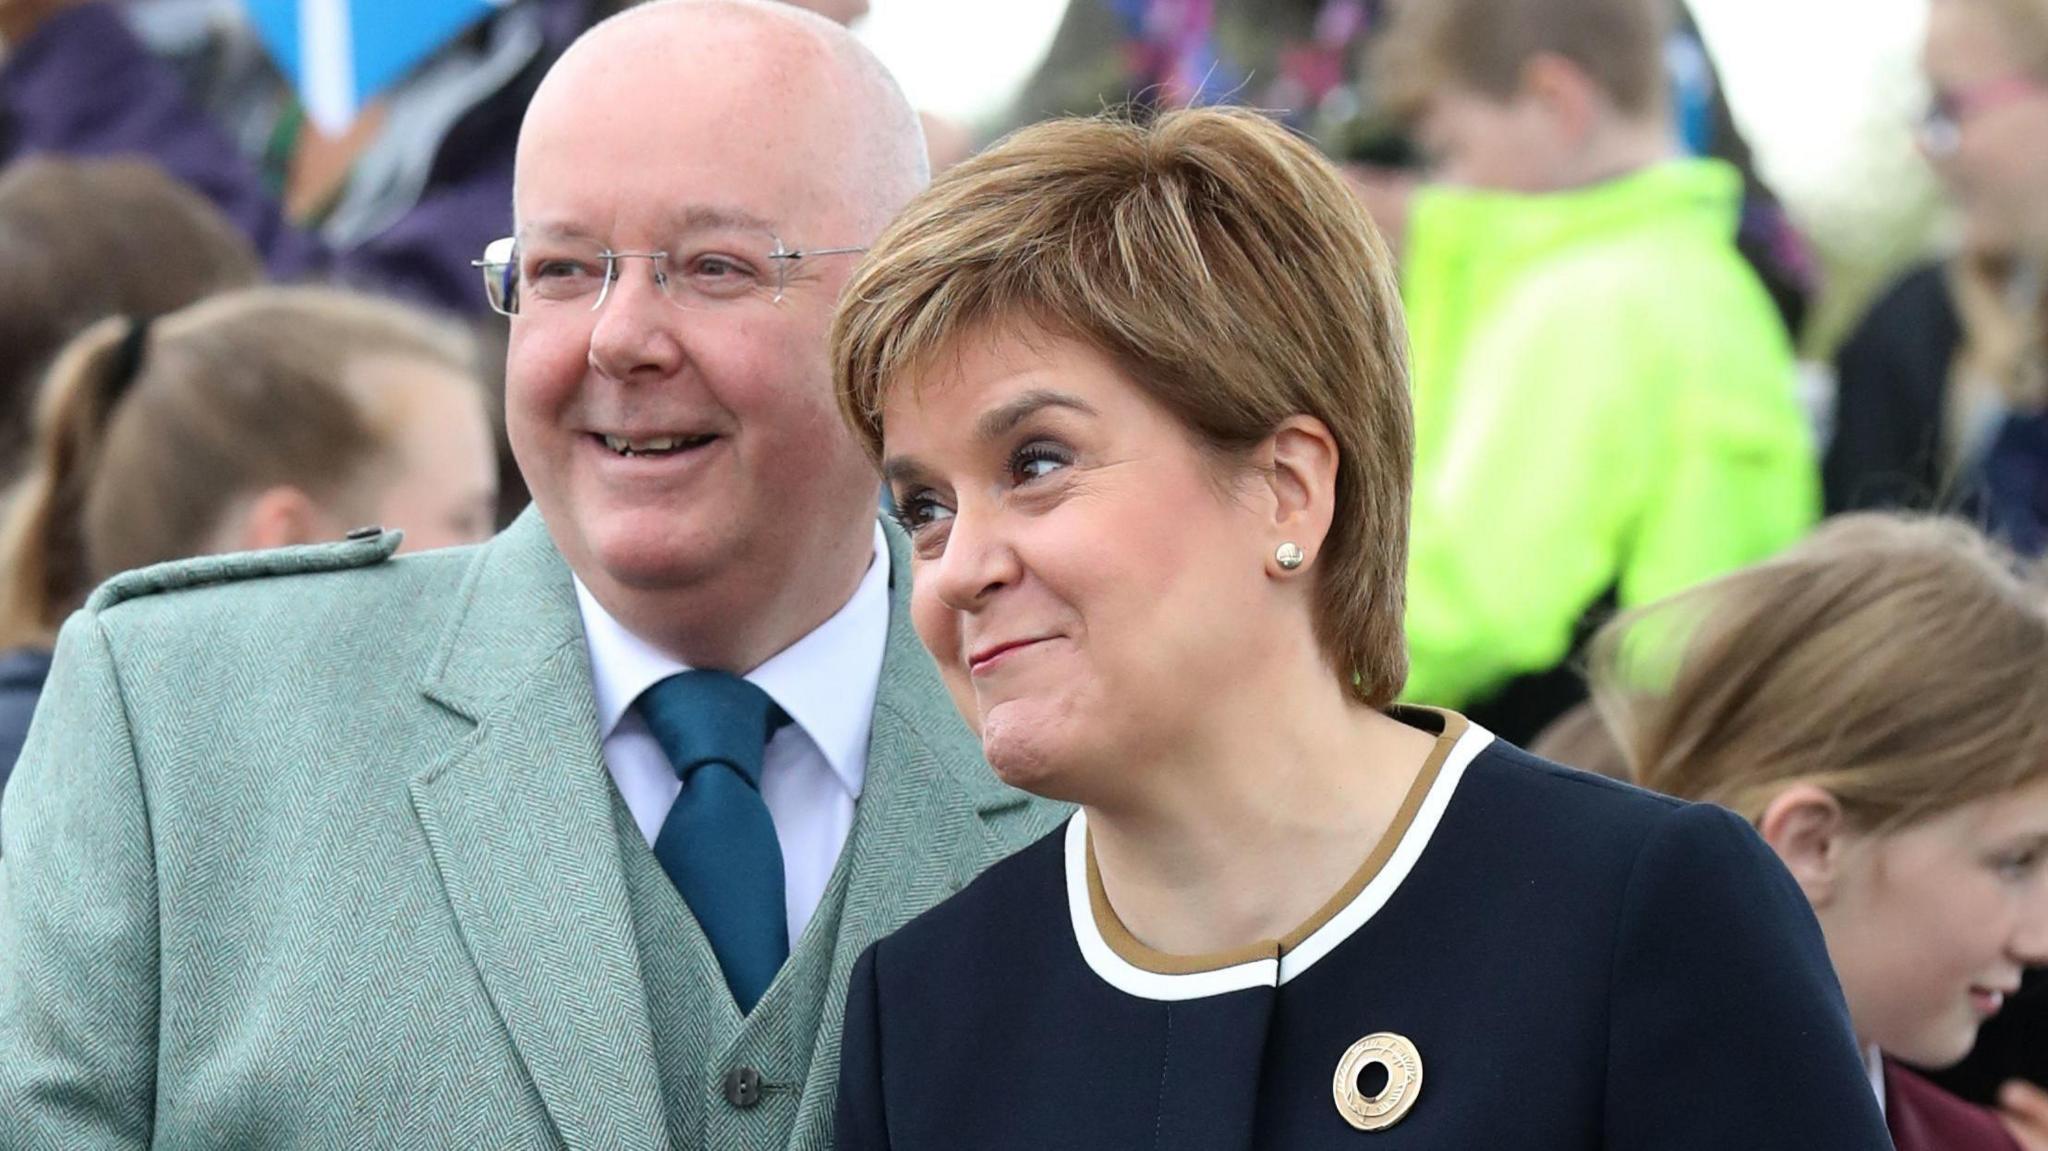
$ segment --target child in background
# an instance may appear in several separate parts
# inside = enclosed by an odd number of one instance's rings
[[[2048,1129],[1961,1101],[1900,1064],[1939,1069],[1963,1058],[2030,966],[2048,962],[2048,582],[1962,522],[1867,512],[1834,520],[1785,555],[1619,618],[1602,630],[1591,647],[1594,698],[1640,784],[1681,798],[1725,805],[1753,822],[1813,903],[1899,1151],[2048,1148]]]
[[[1936,0],[1930,7],[1921,65],[1931,95],[1918,132],[1921,149],[1946,187],[1960,228],[1961,250],[1909,272],[1882,296],[1836,356],[1839,396],[1822,477],[1829,511],[1884,507],[1935,508],[1969,514],[2027,553],[2048,553],[2048,152],[2040,144],[2048,135],[2048,0]]]
[[[1604,610],[1648,601],[1779,551],[1809,528],[1819,507],[1814,446],[1797,394],[1791,343],[1769,296],[1736,248],[1743,184],[1731,166],[1677,156],[1663,55],[1669,32],[1663,0],[1426,0],[1398,5],[1371,69],[1382,100],[1410,120],[1434,171],[1408,208],[1402,271],[1413,349],[1417,454],[1407,625],[1412,655],[1409,698],[1460,710],[1509,739],[1525,741],[1582,696],[1566,663]]]
[[[393,302],[317,288],[257,288],[220,295],[152,322],[116,316],[86,329],[61,352],[41,387],[29,470],[9,498],[0,537],[0,642],[8,666],[34,669],[0,697],[0,786],[20,753],[58,628],[96,585],[118,572],[175,559],[337,539],[355,527],[376,524],[402,529],[411,550],[481,542],[492,530],[497,464],[491,420],[465,336]]]
[[[154,318],[221,291],[252,286],[261,280],[262,265],[252,247],[210,203],[151,163],[130,158],[69,159],[41,155],[9,164],[0,173],[0,314],[0,484],[15,479],[31,441],[35,390],[54,356],[82,329],[109,315]]]

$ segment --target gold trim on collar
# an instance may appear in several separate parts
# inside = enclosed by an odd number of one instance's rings
[[[1086,879],[1093,918],[1105,945],[1126,962],[1142,970],[1161,975],[1195,975],[1262,960],[1277,960],[1309,939],[1354,900],[1380,872],[1405,837],[1450,754],[1470,723],[1457,713],[1432,708],[1393,708],[1393,717],[1416,727],[1441,727],[1434,747],[1409,787],[1391,823],[1350,879],[1306,921],[1282,938],[1266,940],[1225,951],[1194,955],[1176,955],[1155,950],[1132,935],[1108,901],[1089,833],[1086,854]]]

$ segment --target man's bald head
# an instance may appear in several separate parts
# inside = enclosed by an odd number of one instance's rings
[[[515,171],[516,241],[506,379],[507,436],[552,538],[585,587],[617,621],[693,666],[744,672],[816,627],[847,601],[872,560],[877,474],[838,416],[826,348],[834,308],[863,248],[925,183],[926,160],[917,119],[884,68],[839,26],[803,10],[762,0],[655,0],[588,31],[551,70],[522,123]]]
[[[520,144],[522,170],[535,124],[568,127],[563,118],[629,116],[646,125],[652,142],[662,136],[659,118],[713,115],[741,117],[757,130],[760,147],[803,144],[823,194],[854,213],[865,243],[931,179],[921,121],[887,68],[845,28],[811,11],[774,0],[648,0],[601,22],[584,33],[552,68],[531,103]]]

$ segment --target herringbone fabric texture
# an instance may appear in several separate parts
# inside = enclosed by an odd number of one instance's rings
[[[702,939],[677,898],[664,914],[663,952],[646,957],[648,902],[631,877],[654,860],[619,835],[617,798],[599,752],[588,662],[568,573],[533,512],[485,548],[382,561],[394,539],[165,568],[118,580],[66,626],[49,688],[0,820],[0,1148],[746,1148],[828,1148],[843,986],[858,951],[1061,817],[996,785],[909,630],[899,578],[865,791],[833,887],[838,930],[808,931],[753,1015],[744,1021],[686,953]],[[717,1084],[736,1065],[792,1087],[749,1110],[729,1105]]]

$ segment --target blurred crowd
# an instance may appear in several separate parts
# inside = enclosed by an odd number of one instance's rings
[[[1398,258],[1413,380],[1414,486],[1405,614],[1410,670],[1403,699],[1452,709],[1553,759],[1732,808],[1756,824],[1799,878],[1822,871],[1830,822],[1879,836],[2038,787],[2048,750],[2044,585],[2031,572],[2048,547],[2048,0],[1932,0],[1921,64],[1932,96],[1913,132],[1959,223],[1959,243],[1899,275],[1837,348],[1814,350],[1801,328],[1824,279],[1791,217],[1753,167],[1704,43],[1681,8],[1641,19],[1588,3],[1536,34],[1482,0],[1072,0],[1047,58],[1000,126],[924,121],[937,171],[1013,126],[1061,114],[1235,102],[1271,111],[1336,159]],[[483,542],[527,504],[502,431],[504,323],[477,263],[512,231],[513,152],[526,103],[570,41],[625,0],[510,0],[442,46],[336,133],[320,127],[250,32],[218,7],[109,0],[0,0],[0,467],[10,485],[0,523],[0,782],[21,750],[62,622],[109,576],[168,560],[330,541],[369,524],[403,530],[408,551]],[[2048,984],[2031,974],[1975,1043],[1898,1041],[1883,1052],[1938,1073],[1944,1088],[2000,1112],[2021,1147],[2048,1148],[2048,1100],[2008,1081],[2048,1082]],[[1921,896],[1933,919],[1851,917],[1811,888],[1861,1036],[1943,962],[1927,939],[1962,880]],[[2010,931],[1934,941],[1980,948],[1979,968],[2048,964],[2040,843],[2006,868]],[[802,4],[857,29],[865,2]],[[1868,511],[1939,513],[1937,520],[1851,516]]]

